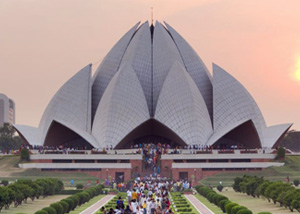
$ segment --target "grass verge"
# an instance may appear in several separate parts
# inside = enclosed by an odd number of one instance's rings
[[[82,205],[69,213],[70,214],[78,214],[80,213],[89,207],[96,203],[106,195],[99,195],[93,198],[88,202],[83,205]]]
[[[195,194],[197,195],[193,195],[202,203],[214,213],[217,214],[223,214],[222,210],[218,207],[212,203],[211,203],[204,197],[199,194]]]

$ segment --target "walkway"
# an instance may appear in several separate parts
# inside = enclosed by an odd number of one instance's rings
[[[197,199],[195,196],[191,195],[185,195],[185,196],[189,201],[195,208],[200,214],[214,214],[213,212]]]
[[[115,195],[107,195],[100,200],[80,213],[81,214],[92,214],[96,213],[99,209],[112,199]]]

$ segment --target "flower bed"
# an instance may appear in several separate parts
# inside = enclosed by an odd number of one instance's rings
[[[174,213],[187,214],[196,214],[191,211],[194,209],[192,209],[190,204],[188,202],[186,198],[184,198],[182,193],[176,192],[172,192],[170,193],[171,207],[174,212]]]

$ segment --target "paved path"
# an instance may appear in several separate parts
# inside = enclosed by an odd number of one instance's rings
[[[106,196],[102,198],[97,202],[80,213],[81,214],[93,214],[98,211],[101,207],[111,200],[115,195],[106,195]]]
[[[185,196],[189,201],[195,208],[200,214],[214,214],[213,212],[202,203],[193,195],[185,195]]]

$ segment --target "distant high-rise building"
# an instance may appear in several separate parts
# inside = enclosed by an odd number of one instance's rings
[[[3,124],[3,123],[7,123],[14,124],[15,122],[15,104],[13,100],[9,98],[4,94],[1,94],[0,92],[0,126],[4,125]]]

